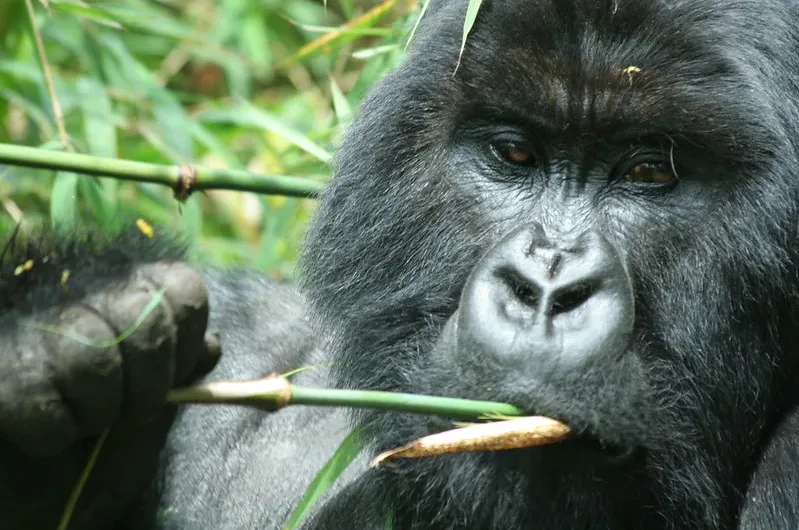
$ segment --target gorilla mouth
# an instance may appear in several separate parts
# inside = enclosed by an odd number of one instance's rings
[[[636,444],[611,443],[588,428],[576,429],[567,422],[549,415],[530,414],[524,417],[512,418],[505,421],[474,424],[474,427],[512,423],[514,420],[541,420],[541,432],[554,428],[546,424],[552,424],[556,430],[565,429],[565,434],[544,433],[543,436],[535,435],[528,437],[529,432],[515,431],[504,432],[489,442],[478,439],[476,433],[467,434],[469,427],[458,426],[452,419],[430,418],[428,425],[428,434],[398,448],[384,452],[375,461],[387,458],[410,456],[434,456],[438,454],[471,452],[480,451],[498,454],[510,449],[520,449],[524,451],[553,451],[566,454],[570,461],[575,455],[582,464],[586,461],[602,466],[618,466],[628,463],[641,453],[641,448]],[[439,453],[437,445],[442,444],[450,446]]]
[[[617,439],[611,440],[598,429],[574,418],[570,419],[554,414],[543,414],[567,425],[572,429],[572,434],[562,441],[541,447],[549,448],[569,454],[578,455],[581,464],[588,462],[604,466],[617,466],[629,463],[642,455],[643,449],[639,444],[632,441],[628,443]]]
[[[583,419],[565,417],[552,410],[541,410],[534,407],[524,407],[515,405],[525,411],[525,415],[547,417],[564,424],[571,428],[572,432],[562,440],[538,446],[527,447],[527,450],[538,450],[553,451],[577,457],[581,465],[588,463],[604,466],[620,466],[636,461],[642,456],[644,451],[643,446],[633,440],[624,440],[617,437],[610,438],[598,428]]]

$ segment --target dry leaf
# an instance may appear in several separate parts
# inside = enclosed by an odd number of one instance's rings
[[[564,440],[572,431],[568,426],[556,420],[540,416],[533,416],[473,425],[443,432],[424,437],[404,446],[381,453],[371,463],[371,467],[377,467],[390,460],[397,458],[411,458],[477,451],[494,451],[544,445]]]

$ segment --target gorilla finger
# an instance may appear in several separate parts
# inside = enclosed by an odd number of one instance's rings
[[[139,271],[149,280],[165,290],[165,297],[171,309],[177,330],[177,342],[175,354],[175,363],[174,382],[184,381],[194,371],[196,366],[217,362],[204,346],[204,338],[209,316],[208,295],[203,275],[185,263],[164,261],[143,266]],[[206,355],[211,355],[211,359],[202,359]]]
[[[51,385],[46,365],[42,362],[46,354],[37,332],[10,340],[0,347],[0,372],[14,376],[0,378],[0,433],[9,441],[17,446],[25,453],[38,456],[44,456],[56,454],[74,442],[78,436],[78,431],[70,412],[56,388]]]
[[[186,378],[176,381],[180,384],[188,384],[201,378],[212,370],[217,364],[222,355],[221,347],[221,343],[217,334],[208,334],[206,337],[196,364],[193,371]]]
[[[141,423],[155,416],[163,407],[167,391],[171,387],[174,371],[174,350],[176,339],[176,329],[169,304],[162,302],[154,307],[150,307],[157,290],[156,286],[143,278],[135,278],[122,290],[104,293],[97,302],[113,327],[117,337],[123,338],[118,345],[121,352],[124,378],[123,389],[122,417],[135,423]]]
[[[43,342],[48,353],[48,361],[55,385],[71,411],[80,435],[91,435],[98,434],[111,425],[118,417],[122,408],[123,388],[122,359],[118,348],[114,343],[116,333],[103,318],[90,308],[75,306],[67,309],[59,315],[59,328],[67,333],[45,333]],[[75,335],[85,340],[76,340]]]

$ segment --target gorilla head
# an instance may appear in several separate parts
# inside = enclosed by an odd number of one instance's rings
[[[334,180],[324,196],[310,232],[303,263],[304,285],[337,361],[339,385],[511,402],[529,412],[561,419],[578,433],[571,441],[551,447],[405,461],[368,479],[393,509],[398,528],[714,528],[732,525],[758,459],[775,428],[795,403],[796,350],[799,344],[797,256],[799,93],[794,77],[799,68],[799,21],[790,2],[777,0],[485,0],[463,52],[459,57],[466,0],[439,0],[430,6],[406,62],[371,93],[342,147]],[[440,420],[380,411],[356,415],[380,450],[449,426]]]

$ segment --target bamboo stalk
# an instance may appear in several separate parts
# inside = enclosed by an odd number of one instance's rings
[[[58,131],[59,138],[64,148],[71,151],[72,147],[71,141],[66,129],[63,112],[58,98],[53,79],[52,71],[40,31],[36,24],[36,20],[35,11],[31,0],[25,0],[32,36],[36,45],[37,53],[48,93],[55,123]]]
[[[261,175],[242,170],[208,168],[189,165],[166,165],[109,158],[0,143],[0,164],[4,164],[65,171],[93,175],[104,176],[124,180],[154,183],[172,187],[179,199],[184,199],[195,190],[222,189],[248,191],[264,194],[314,198],[322,187],[322,183],[309,179],[279,175]]]
[[[171,390],[167,399],[172,404],[232,404],[249,406],[273,412],[287,405],[301,405],[368,408],[434,415],[472,420],[494,415],[505,416],[521,416],[525,413],[511,404],[484,401],[380,391],[310,388],[294,386],[285,377],[274,374],[261,379],[249,381],[219,381],[202,383],[191,387]]]

